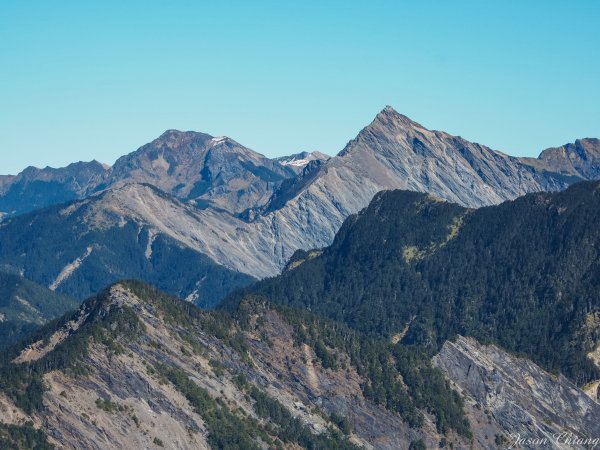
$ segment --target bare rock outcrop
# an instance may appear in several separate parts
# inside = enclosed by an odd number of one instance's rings
[[[503,431],[498,440],[505,447],[539,449],[588,448],[600,442],[600,405],[564,377],[549,374],[529,360],[513,356],[493,345],[482,345],[470,338],[459,337],[453,342],[447,341],[440,352],[434,359],[435,365],[444,371],[449,380],[463,393],[469,403],[488,416],[490,422]],[[474,427],[474,434],[481,441],[481,431]]]

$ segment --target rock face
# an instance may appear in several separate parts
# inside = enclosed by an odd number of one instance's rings
[[[588,138],[586,139],[576,140],[575,143],[566,144],[560,147],[547,149],[542,152],[538,159],[524,159],[524,162],[533,166],[549,172],[554,172],[570,176],[574,176],[586,179],[598,179],[600,176],[600,139]]]
[[[429,130],[397,112],[390,107],[386,107],[371,124],[361,131],[355,139],[351,141],[332,163],[320,183],[325,184],[336,179],[361,178],[377,192],[386,189],[403,189],[429,193],[437,197],[471,207],[495,204],[535,190],[540,190],[540,186],[534,175],[515,158],[493,151],[488,148],[442,132]]]
[[[486,411],[490,421],[503,430],[507,446],[513,444],[512,448],[551,449],[576,448],[589,448],[593,441],[582,446],[582,440],[600,438],[600,405],[562,376],[552,376],[528,360],[512,356],[492,345],[484,346],[469,338],[460,337],[454,342],[446,342],[441,351],[434,359],[434,364],[441,368],[452,382],[467,398],[469,402]],[[496,448],[490,444],[489,448]]]
[[[247,303],[235,314],[236,320],[222,313],[205,312],[137,283],[119,283],[82,305],[80,310],[60,320],[55,327],[11,350],[8,362],[0,363],[0,424],[22,424],[30,419],[59,448],[128,449],[163,447],[184,449],[211,448],[230,448],[222,443],[246,439],[240,448],[266,448],[267,440],[286,443],[286,448],[408,449],[412,442],[421,441],[429,448],[484,449],[507,448],[510,436],[516,429],[542,436],[561,431],[594,435],[598,431],[600,406],[565,380],[552,377],[528,361],[514,358],[494,347],[484,347],[465,337],[445,345],[434,361],[466,398],[464,407],[474,439],[450,433],[442,436],[429,415],[419,428],[411,428],[398,414],[374,403],[363,395],[364,376],[358,373],[349,355],[338,349],[331,349],[339,363],[336,368],[326,367],[313,345],[298,342],[298,330],[313,328],[299,317],[291,320],[264,302]],[[12,389],[15,383],[25,389],[35,375],[44,382],[34,407]],[[519,448],[546,448],[523,445]]]
[[[107,172],[107,167],[97,161],[73,163],[66,167],[56,169],[48,167],[41,169],[29,167],[22,172],[15,176],[0,176],[0,219],[4,216],[16,215],[55,204],[69,201],[80,197]]]

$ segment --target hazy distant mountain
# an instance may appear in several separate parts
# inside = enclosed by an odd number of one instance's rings
[[[107,166],[95,161],[73,163],[66,167],[57,169],[48,167],[41,169],[30,166],[16,176],[0,176],[0,217],[14,215],[79,198],[86,193],[90,186],[98,182],[100,178],[107,170]]]

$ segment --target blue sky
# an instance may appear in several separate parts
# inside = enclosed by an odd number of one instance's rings
[[[71,161],[97,159],[108,164],[171,128],[226,135],[270,157],[304,150],[320,150],[334,155],[387,104],[430,128],[441,129],[515,155],[537,155],[541,149],[583,137],[600,137],[600,2],[596,1],[335,1],[267,2],[207,1],[30,2],[3,0],[0,7],[0,173],[15,173],[28,165],[61,166]]]

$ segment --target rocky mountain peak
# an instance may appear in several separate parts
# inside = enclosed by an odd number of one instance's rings
[[[233,150],[239,153],[254,153],[232,139],[226,136],[214,136],[205,133],[190,131],[182,131],[171,129],[166,131],[157,138],[148,144],[140,148],[138,152],[143,153],[145,152],[156,153],[156,150],[167,150],[176,153],[185,153],[186,150],[196,154],[203,154],[205,151],[213,149],[226,150]]]
[[[584,179],[596,179],[600,177],[600,139],[592,138],[585,138],[583,139],[578,139],[573,143],[569,143],[559,147],[549,148],[543,151],[537,159],[533,158],[525,158],[524,162],[539,169]]]
[[[399,113],[390,106],[386,106],[383,110],[379,112],[371,123],[360,131],[356,138],[349,142],[345,148],[337,156],[343,156],[353,152],[358,148],[369,153],[373,152],[378,153],[385,150],[391,146],[397,147],[395,152],[409,150],[413,145],[413,137],[417,136],[421,140],[434,138],[435,133],[404,115]]]
[[[427,130],[423,126],[404,115],[399,113],[392,107],[388,105],[383,110],[378,113],[372,123],[367,128],[376,126],[392,129],[410,129],[417,128]]]
[[[161,136],[130,154],[122,157],[114,165],[102,188],[128,183],[149,183],[170,194],[184,200],[194,200],[202,209],[210,206],[236,214],[249,208],[266,203],[279,183],[283,180],[296,175],[293,171],[270,159],[247,148],[226,136],[212,136],[208,134],[188,131],[168,130]]]
[[[213,138],[211,135],[203,133],[191,131],[182,131],[171,129],[166,131],[153,141],[142,148],[150,146],[157,147],[166,147],[172,149],[178,149],[187,146],[194,146],[205,145],[209,140]]]
[[[575,142],[566,144],[560,147],[549,148],[541,152],[539,159],[549,159],[558,154],[561,154],[571,158],[571,159],[576,156],[586,159],[591,156],[597,156],[600,152],[600,139],[594,138],[584,138],[575,140]]]

